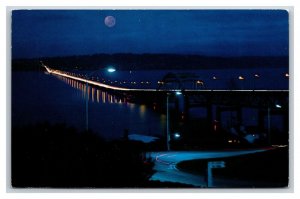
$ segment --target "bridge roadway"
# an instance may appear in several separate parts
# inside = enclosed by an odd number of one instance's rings
[[[43,65],[47,71],[48,73],[68,78],[92,85],[98,87],[103,88],[109,90],[125,92],[160,92],[164,93],[182,91],[181,89],[161,89],[161,90],[154,88],[130,88],[115,86],[110,85],[102,83],[92,80],[68,74],[66,72],[49,68],[45,65]],[[288,90],[251,90],[247,89],[239,90],[227,90],[221,89],[223,90],[207,89],[184,89],[184,92],[198,93],[199,92],[225,92],[229,91],[234,92],[288,92]]]

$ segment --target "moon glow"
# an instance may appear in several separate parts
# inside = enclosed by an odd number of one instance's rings
[[[105,25],[110,28],[115,26],[116,22],[116,21],[115,17],[111,16],[106,16],[104,20]]]

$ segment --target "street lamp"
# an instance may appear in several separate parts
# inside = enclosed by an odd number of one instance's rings
[[[167,119],[166,124],[167,130],[166,128],[167,133],[166,131],[167,135],[167,151],[170,151],[170,145],[169,140],[170,142],[169,123],[169,99],[170,93],[167,93],[167,100],[166,104],[167,102],[166,107],[167,105],[166,109],[167,107],[166,114],[166,121]]]
[[[267,120],[268,136],[268,143],[271,144],[271,109],[274,108],[269,106],[271,105],[268,105],[267,112]],[[279,104],[277,102],[275,105],[275,108],[280,109],[283,107]]]
[[[181,95],[183,93],[180,91],[176,91],[175,94],[177,95]]]
[[[89,98],[88,93],[88,82],[90,78],[90,76],[96,72],[100,71],[98,70],[94,71],[91,71],[93,72],[87,73],[85,74],[86,78],[86,131],[90,130],[89,129],[89,119],[88,114],[89,104],[88,100],[89,102],[88,96]],[[116,71],[116,69],[112,67],[108,67],[107,70],[107,72],[112,73]]]
[[[171,136],[170,138],[169,122],[169,98],[171,94],[172,93],[167,92],[167,96],[166,107],[167,111],[166,109],[166,121],[167,119],[166,123],[167,139],[167,150],[170,151],[170,140]],[[182,92],[180,91],[175,91],[175,95],[177,96],[182,95]]]
[[[113,67],[108,67],[107,70],[109,73],[112,73],[116,71],[117,70]]]
[[[175,140],[176,139],[179,139],[181,137],[180,133],[176,132],[174,135]]]
[[[86,93],[85,97],[86,101],[85,99],[86,103],[86,129],[87,133],[89,129],[89,123],[88,110],[89,106],[88,108],[89,102],[87,101],[89,101],[88,97],[89,99],[88,88],[89,88],[88,85],[88,81],[91,75],[95,73],[96,72],[98,71],[93,71],[89,73],[86,73]]]

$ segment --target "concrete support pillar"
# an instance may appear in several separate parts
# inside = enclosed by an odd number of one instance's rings
[[[265,111],[263,109],[259,109],[258,112],[258,128],[261,133],[264,129],[264,123]]]
[[[208,103],[206,107],[207,111],[207,121],[208,127],[210,130],[211,132],[212,130],[213,121],[212,106],[210,102],[209,101],[209,105]]]
[[[184,96],[184,111],[185,121],[188,121],[189,117],[189,109],[190,107],[189,98],[186,94],[186,96]]]
[[[216,109],[216,120],[220,122],[221,120],[221,110],[220,106],[217,106]]]
[[[237,120],[238,124],[243,124],[242,112],[242,108],[241,107],[237,107],[236,109],[237,113]]]

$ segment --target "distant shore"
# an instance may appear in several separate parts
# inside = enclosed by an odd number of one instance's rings
[[[171,54],[119,54],[104,54],[80,55],[57,57],[48,57],[24,59],[13,59],[11,64],[12,70],[41,70],[41,62],[58,69],[71,70],[94,70],[112,65],[118,70],[150,70],[177,69],[181,70],[192,69],[213,69],[236,68],[289,68],[289,56],[254,56],[232,57],[221,57],[197,55]]]

